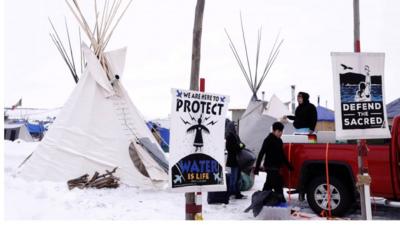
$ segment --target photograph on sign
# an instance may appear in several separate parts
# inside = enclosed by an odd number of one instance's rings
[[[170,148],[169,167],[170,187],[174,190],[178,190],[184,192],[211,191],[226,191],[225,168],[224,141],[225,121],[229,100],[229,96],[193,91],[172,89],[172,105],[170,135]]]
[[[390,138],[390,133],[387,120],[386,113],[384,93],[384,53],[335,53],[331,53],[333,70],[334,86],[335,117],[336,135],[336,139],[363,139]]]

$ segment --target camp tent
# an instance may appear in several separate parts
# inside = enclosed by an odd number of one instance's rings
[[[19,172],[20,176],[30,180],[38,180],[65,181],[87,174],[98,172],[103,173],[118,166],[115,176],[120,178],[121,183],[144,188],[155,188],[164,187],[167,180],[168,163],[162,150],[147,127],[143,117],[130,99],[127,93],[119,79],[122,78],[125,62],[126,48],[108,52],[104,50],[116,25],[132,1],[129,1],[119,18],[117,13],[120,3],[116,7],[105,5],[103,12],[97,11],[98,7],[95,7],[96,29],[89,27],[86,19],[83,15],[77,1],[66,2],[91,42],[90,48],[85,45],[81,47],[86,63],[83,75],[80,76],[77,85],[42,141],[30,156],[24,162]],[[101,17],[97,15],[114,15],[111,17]],[[115,17],[116,23],[111,22]]]
[[[167,180],[167,162],[163,152],[146,125],[144,120],[140,113],[134,105],[120,82],[115,82],[113,86],[106,78],[105,73],[102,69],[98,60],[89,48],[84,47],[84,54],[88,63],[86,71],[79,81],[75,89],[42,141],[22,167],[20,175],[28,179],[41,180],[66,181],[87,173],[92,174],[96,171],[101,172],[118,167],[116,176],[120,178],[122,183],[135,186],[156,185]],[[124,66],[126,49],[120,49],[106,54],[106,58],[112,67],[114,74],[122,75],[122,70]]]
[[[335,129],[335,124],[334,111],[319,105],[316,107],[317,113],[317,119],[316,130],[317,132],[322,131],[334,131]]]
[[[319,105],[316,107],[317,113],[317,121],[327,121],[334,122],[335,118],[334,117],[334,111]]]
[[[239,135],[243,143],[245,143],[247,148],[253,150],[257,155],[261,148],[263,141],[271,130],[273,123],[279,120],[285,115],[289,115],[291,113],[286,106],[274,95],[273,95],[268,103],[264,101],[257,101],[251,100],[245,112],[242,116],[239,121]],[[292,134],[295,130],[292,123],[289,122],[285,124],[284,133],[287,134]]]
[[[262,70],[258,71],[259,59],[260,59],[261,33],[261,27],[258,31],[258,35],[255,62],[255,68],[251,68],[243,24],[242,17],[240,17],[241,21],[241,27],[245,53],[245,60],[241,59],[239,52],[230,36],[226,30],[225,31],[229,41],[229,45],[241,71],[252,93],[249,103],[245,111],[239,120],[238,124],[240,137],[242,142],[245,143],[246,147],[251,150],[257,155],[265,138],[271,130],[271,127],[273,123],[281,119],[283,115],[290,113],[283,104],[276,96],[272,96],[270,103],[265,102],[258,99],[257,94],[277,57],[279,53],[279,49],[283,41],[284,40],[279,40],[279,36],[277,37],[273,46],[268,55],[265,66]],[[249,176],[242,173],[242,190],[247,190],[254,185],[254,175]],[[284,132],[288,133],[292,133],[294,130],[292,123],[288,122],[285,126]]]
[[[33,139],[28,130],[25,124],[21,123],[17,124],[6,124],[8,123],[4,124],[4,139],[7,140],[13,141],[19,139],[30,142],[34,140]]]

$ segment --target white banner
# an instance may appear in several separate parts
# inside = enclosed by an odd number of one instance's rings
[[[192,91],[172,89],[172,105],[170,135],[170,146],[169,167],[170,187],[174,190],[185,192],[218,191],[226,191],[225,176],[225,157],[224,153],[225,145],[224,138],[226,114],[228,109],[229,97],[223,95]]]
[[[365,139],[390,138],[390,133],[386,114],[384,84],[384,53],[341,53],[331,52],[332,59],[334,88],[335,115],[336,139]]]

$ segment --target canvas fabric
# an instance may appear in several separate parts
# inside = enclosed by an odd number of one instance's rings
[[[112,85],[107,79],[105,73],[97,59],[88,47],[83,46],[88,67],[81,77],[76,87],[42,141],[35,150],[30,159],[26,161],[19,172],[19,176],[32,180],[66,181],[87,173],[91,175],[96,171],[100,173],[118,167],[115,176],[120,178],[121,183],[133,186],[151,187],[162,187],[167,180],[167,172],[160,164],[168,164],[164,154],[146,125],[143,117],[130,99],[120,80]],[[125,60],[126,48],[107,53],[105,53],[112,72],[121,76]],[[147,176],[139,171],[133,160],[140,160],[147,172]],[[130,151],[135,151],[137,159],[131,158]],[[147,147],[142,142],[143,138],[147,140]],[[148,142],[153,145],[150,149]]]

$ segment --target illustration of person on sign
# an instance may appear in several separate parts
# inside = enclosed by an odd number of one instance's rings
[[[195,151],[196,152],[203,147],[204,143],[203,142],[203,138],[202,133],[203,131],[207,133],[209,133],[209,131],[207,127],[203,125],[202,126],[202,121],[201,116],[198,120],[198,124],[192,126],[187,129],[187,133],[194,132],[196,132],[194,141],[193,146],[196,148]]]
[[[371,85],[370,70],[368,65],[366,65],[364,69],[365,69],[366,73],[366,77],[365,82],[360,82],[358,86],[358,90],[357,91],[354,99],[356,102],[360,102],[371,101]]]

